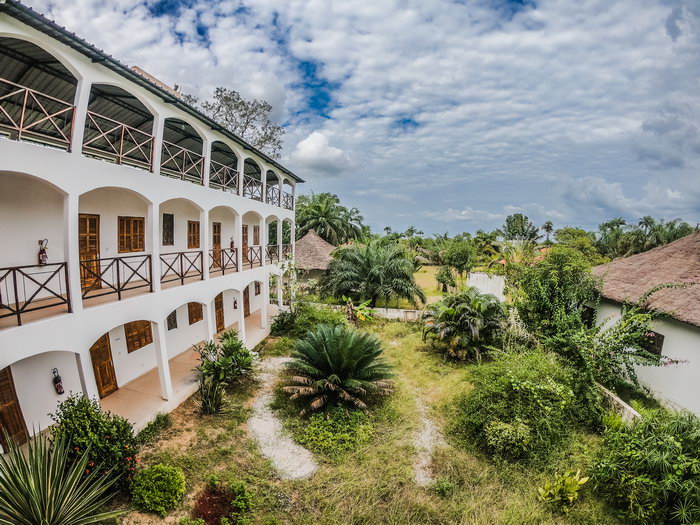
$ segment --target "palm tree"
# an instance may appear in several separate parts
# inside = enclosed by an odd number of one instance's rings
[[[374,335],[345,326],[320,325],[295,344],[291,362],[287,366],[292,374],[289,384],[282,389],[286,393],[291,394],[290,399],[295,400],[301,399],[308,400],[308,404],[301,410],[301,415],[337,404],[343,404],[362,410],[367,410],[368,399],[374,396],[387,395],[393,392],[392,369],[381,357],[383,351],[380,340]]]
[[[554,229],[552,221],[548,220],[542,225],[541,229],[546,233],[546,240],[548,244],[550,241],[550,236]]]
[[[387,301],[403,298],[413,302],[425,301],[425,294],[416,283],[414,276],[414,264],[408,257],[403,247],[398,244],[386,244],[374,239],[368,244],[342,247],[334,252],[332,260],[326,273],[320,282],[322,291],[328,295],[338,298],[345,296],[362,301],[370,300],[370,306],[374,308],[378,299],[382,298]]]
[[[312,194],[299,197],[297,204],[297,236],[302,237],[311,229],[315,230],[317,234],[331,244],[337,245],[360,237],[362,230],[362,217],[356,208],[348,209],[340,204],[339,198],[335,195],[328,193]]]
[[[483,294],[473,287],[468,287],[457,293],[448,295],[440,301],[429,306],[424,313],[424,322],[423,339],[431,337],[446,345],[448,356],[463,359],[473,354],[480,361],[482,351],[490,341],[504,316],[504,309],[502,303],[494,296],[490,294]]]

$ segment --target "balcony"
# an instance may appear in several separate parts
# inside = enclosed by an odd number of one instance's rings
[[[244,268],[253,269],[251,268],[262,266],[262,246],[252,246],[247,249],[248,250],[243,252],[243,264]]]
[[[152,170],[154,140],[153,136],[138,129],[88,110],[86,118],[86,127],[83,144],[83,153],[89,156],[105,159],[119,164],[130,165],[148,170]]]
[[[273,244],[274,245],[266,245],[266,260],[268,264],[279,262],[280,258],[280,250],[278,246]]]
[[[280,191],[278,187],[272,186],[268,186],[266,190],[266,202],[276,206],[280,206]]]
[[[161,254],[160,259],[161,266],[160,281],[164,285],[173,283],[183,285],[187,282],[196,280],[200,280],[204,278],[203,269],[203,253],[200,251],[187,251],[183,252],[176,252]]]
[[[262,201],[262,183],[258,180],[251,176],[247,175],[244,176],[243,193],[244,197],[263,202]]]
[[[210,265],[209,270],[210,276],[224,275],[228,272],[238,272],[238,266],[237,257],[238,249],[223,249],[217,248],[209,251]]]
[[[200,154],[164,140],[163,144],[161,164],[161,174],[188,181],[196,184],[203,185],[203,171],[204,157]]]
[[[224,191],[228,191],[235,194],[239,194],[238,172],[232,168],[213,160],[210,163],[210,167],[209,184],[211,188],[219,189]]]
[[[293,253],[292,244],[283,244],[281,248],[282,248],[282,258],[283,260],[291,257]]]
[[[131,296],[144,291],[152,292],[152,263],[150,254],[107,258],[85,259],[80,261],[82,296],[83,301],[86,305],[89,300],[110,296],[116,294],[117,300],[121,300],[126,296]]]
[[[292,194],[287,192],[283,192],[282,195],[282,207],[289,210],[293,210],[294,208],[294,198]]]

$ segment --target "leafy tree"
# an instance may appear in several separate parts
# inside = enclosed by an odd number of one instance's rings
[[[447,246],[444,257],[445,263],[455,269],[460,276],[464,273],[469,272],[475,263],[476,255],[474,247],[471,241],[463,240],[453,240],[447,244]]]
[[[339,299],[345,296],[361,301],[370,300],[370,306],[374,308],[379,297],[389,301],[393,299],[404,298],[414,302],[425,301],[425,295],[415,281],[413,263],[409,260],[403,247],[397,244],[386,245],[377,240],[373,240],[368,244],[343,247],[335,251],[327,272],[321,280],[320,284],[323,292]]]
[[[616,218],[601,224],[598,229],[596,241],[596,246],[601,253],[611,258],[626,256],[642,252],[674,241],[692,233],[695,229],[689,224],[677,218],[669,221],[657,220],[650,216],[641,217],[637,224],[627,224],[623,218]]]
[[[554,227],[552,221],[548,220],[542,225],[541,229],[544,231],[546,235],[546,240],[548,244],[550,241],[550,236],[554,230]]]
[[[538,228],[531,222],[527,216],[518,213],[507,216],[501,231],[502,235],[506,240],[517,241],[529,241],[534,242],[538,241],[541,237],[538,232]]]
[[[309,331],[305,337],[297,341],[291,360],[287,366],[291,373],[288,385],[283,388],[284,392],[290,394],[292,400],[306,400],[301,415],[329,406],[344,404],[356,409],[367,410],[368,400],[374,396],[388,395],[393,392],[392,369],[382,358],[383,351],[380,340],[375,335],[344,326],[319,325],[314,331]]]
[[[349,209],[341,205],[339,199],[336,195],[328,193],[302,195],[297,200],[296,212],[297,238],[303,237],[309,230],[314,229],[318,235],[331,244],[338,245],[359,238],[363,227],[362,223],[363,219],[356,207]]]
[[[594,266],[608,262],[607,258],[602,256],[594,244],[594,235],[582,229],[573,227],[565,227],[557,230],[556,229],[555,238],[558,243],[578,251],[588,260],[590,265]]]
[[[486,232],[482,230],[478,230],[473,240],[477,256],[482,263],[487,263],[493,260],[500,251],[500,243],[498,243],[498,231],[490,232]]]
[[[442,288],[442,293],[447,293],[449,287],[455,287],[457,284],[453,275],[451,267],[447,266],[440,266],[436,274],[435,278],[438,283]]]

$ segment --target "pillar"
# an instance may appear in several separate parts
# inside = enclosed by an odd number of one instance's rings
[[[202,263],[203,279],[209,279],[209,253],[211,240],[210,239],[209,215],[206,210],[202,210],[199,215],[200,229],[200,249],[202,252]],[[222,242],[222,248],[224,247]]]
[[[214,319],[213,306],[211,302],[203,307],[204,320],[207,332],[206,336],[206,340],[214,340],[216,333]]]
[[[277,280],[277,297],[278,307],[280,311],[281,311],[283,304],[283,294],[282,275],[278,273]]]
[[[246,330],[245,323],[244,309],[243,302],[243,291],[240,291],[238,297],[238,311],[237,309],[238,317],[237,321],[239,337],[243,344],[247,346]]]
[[[85,124],[87,116],[87,112],[91,87],[91,82],[84,78],[78,81],[74,103],[75,107],[71,135],[72,133],[70,150],[72,155],[80,156],[82,153],[82,145],[84,137]]]
[[[239,173],[239,194],[244,197],[244,188],[245,166],[245,162],[246,158],[244,155],[240,155],[239,158],[240,159],[239,166],[240,166]]]
[[[90,353],[89,349],[81,353],[76,353],[76,363],[78,368],[81,385],[84,394],[87,398],[99,400],[99,393],[94,375]]]
[[[160,223],[160,208],[158,204],[149,203],[148,208],[148,216],[146,246],[146,251],[151,254],[152,270],[151,275],[153,291],[157,293],[161,290],[161,272],[160,249],[161,242]]]
[[[158,372],[161,390],[161,396],[165,401],[173,399],[173,389],[170,372],[167,348],[165,326],[163,322],[159,323],[155,323],[155,347]]]
[[[282,256],[283,256],[282,252],[283,238],[282,236],[283,232],[283,220],[278,218],[277,225],[277,242],[278,256],[280,263],[282,260]]]
[[[212,141],[206,138],[203,138],[202,153],[204,158],[203,159],[202,167],[203,185],[208,188],[210,184],[210,174],[211,152]]]
[[[267,274],[261,284],[262,303],[261,312],[261,328],[266,329],[268,326],[268,316],[269,294],[269,274]]]
[[[80,273],[79,234],[79,196],[72,194],[64,196],[63,217],[64,229],[64,256],[68,269],[68,277],[69,297],[71,304],[72,312],[81,312],[83,309]]]
[[[162,147],[164,131],[164,126],[165,118],[160,115],[154,115],[153,130],[154,140],[153,145],[152,172],[158,175],[160,174],[162,151]]]

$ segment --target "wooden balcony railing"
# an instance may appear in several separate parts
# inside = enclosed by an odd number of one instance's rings
[[[209,251],[210,263],[209,271],[211,276],[219,273],[223,276],[227,271],[238,272],[237,249],[233,249],[213,249]]]
[[[292,194],[287,192],[282,192],[282,207],[289,210],[293,210],[294,208],[294,198]]]
[[[273,205],[280,206],[280,189],[275,186],[268,186],[266,190],[267,195],[266,196],[266,202]]]
[[[213,188],[232,192],[238,195],[239,191],[238,176],[239,172],[230,167],[212,160],[210,163],[209,186]]]
[[[176,252],[160,254],[161,271],[160,276],[161,283],[167,283],[177,281],[184,285],[186,279],[195,278],[204,279],[203,268],[203,252],[199,251],[187,251],[185,252]]]
[[[244,177],[243,191],[243,195],[248,198],[255,200],[261,201],[263,200],[262,191],[262,182],[250,176],[246,175]]]
[[[293,251],[292,250],[292,244],[283,244],[282,247],[282,259],[286,259],[292,256]]]
[[[75,109],[73,105],[64,101],[44,94],[40,92],[0,78],[0,132],[15,140],[28,140],[62,148],[70,151],[74,115]]]
[[[243,263],[245,267],[251,268],[263,265],[262,264],[262,246],[252,246],[248,248],[247,254],[244,254]]]
[[[147,133],[117,121],[96,113],[89,111],[87,113],[85,131],[83,143],[83,152],[88,155],[117,163],[139,167],[151,171],[153,166],[153,157],[154,137]]]
[[[63,262],[43,265],[30,265],[0,268],[0,318],[16,317],[18,325],[22,326],[22,315],[27,313],[58,306],[66,305],[68,312],[72,312],[72,306],[70,301],[67,263]]]
[[[269,263],[279,262],[280,258],[280,249],[278,245],[267,245],[266,250],[266,261]]]
[[[161,173],[165,175],[203,185],[203,173],[204,157],[200,154],[176,145],[164,140],[162,144],[161,167]]]
[[[82,291],[82,299],[90,299],[116,293],[120,301],[124,292],[144,288],[148,288],[151,293],[153,291],[152,280],[152,262],[150,254],[137,255],[109,258],[80,260]]]

